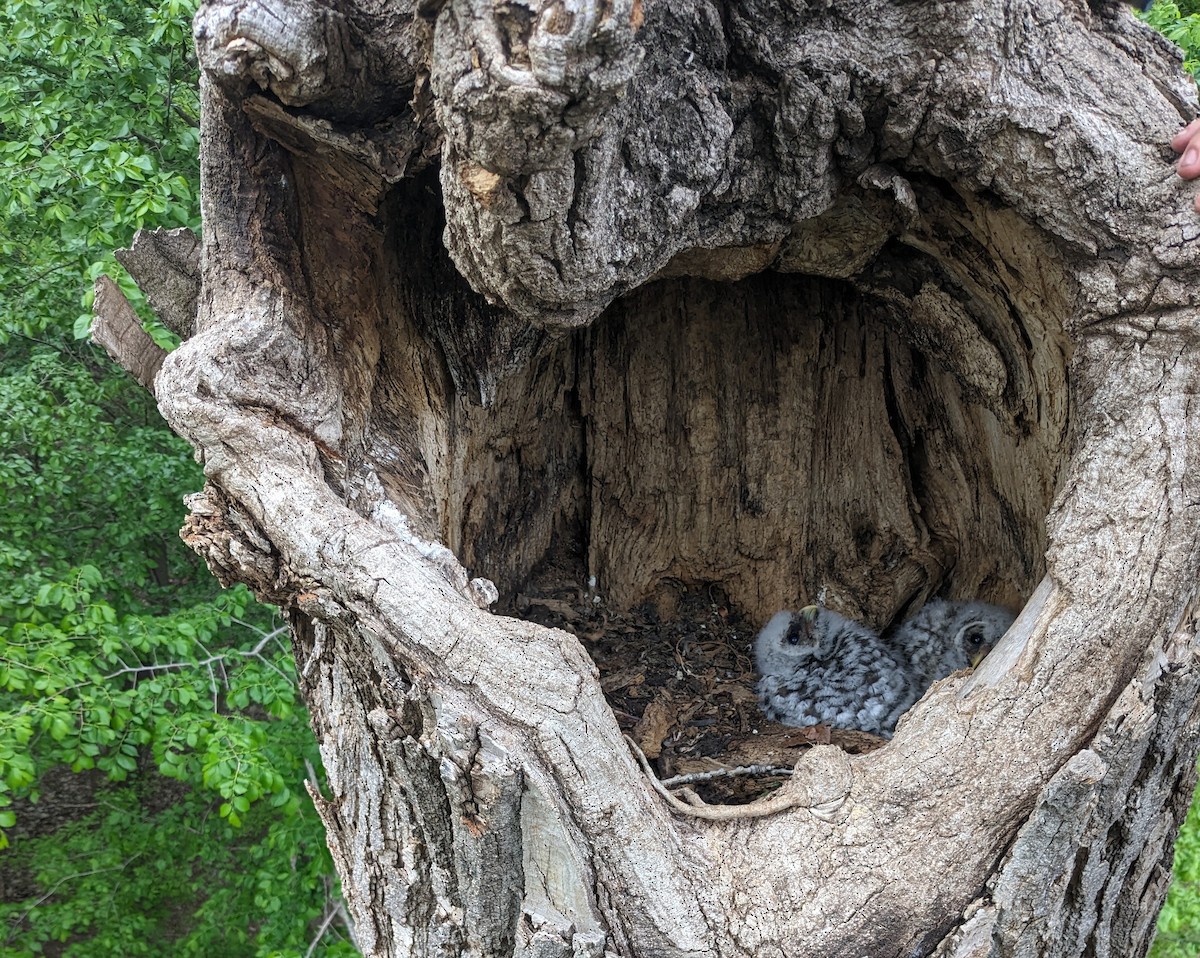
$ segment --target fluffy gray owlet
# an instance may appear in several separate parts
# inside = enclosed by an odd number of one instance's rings
[[[1003,608],[976,601],[952,601],[934,599],[892,633],[889,640],[895,654],[905,662],[921,686],[921,694],[934,682],[955,672],[978,664],[991,650],[1015,620],[1015,615]]]
[[[909,708],[924,689],[916,687],[899,659],[872,630],[827,609],[809,606],[798,612],[784,611],[775,614],[758,635],[755,644],[756,665],[761,676],[757,688],[761,708],[770,720],[801,727],[824,723],[843,729],[855,729],[890,737],[900,715]]]

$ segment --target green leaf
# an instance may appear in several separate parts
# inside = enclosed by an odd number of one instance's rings
[[[279,622],[242,587],[223,592],[176,534],[185,515],[180,496],[205,481],[188,448],[164,428],[151,397],[88,342],[96,278],[111,275],[163,349],[177,345],[109,251],[130,244],[137,228],[199,226],[198,97],[190,22],[194,0],[11,0],[0,7],[0,152],[7,174],[0,179],[0,487],[0,806],[0,830],[14,824],[13,798],[33,800],[48,768],[102,772],[101,812],[13,848],[39,889],[28,901],[0,903],[0,920],[20,931],[5,942],[19,954],[59,953],[99,957],[305,954],[325,908],[332,867],[304,790],[305,762],[318,760],[286,648],[261,641]],[[328,936],[322,954],[349,954]],[[211,815],[218,801],[228,814]]]

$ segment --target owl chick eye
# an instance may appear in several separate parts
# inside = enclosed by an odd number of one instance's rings
[[[982,629],[970,629],[964,635],[964,647],[970,650],[978,650],[983,644],[986,635]]]
[[[789,645],[798,645],[800,641],[800,636],[796,633],[790,633],[786,636],[786,640]]]

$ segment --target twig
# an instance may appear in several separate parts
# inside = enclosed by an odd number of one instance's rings
[[[705,772],[698,772],[675,776],[661,781],[664,787],[670,788],[710,781],[720,778],[747,776],[790,776],[794,772],[792,767],[755,764],[753,765],[718,769]]]
[[[305,958],[311,958],[329,926],[335,917],[337,917],[339,909],[334,907],[329,909],[314,937],[311,942],[309,947],[305,954]]]
[[[805,807],[807,796],[803,790],[795,790],[784,787],[770,796],[741,806],[723,805],[708,805],[689,789],[684,793],[693,804],[682,801],[669,791],[655,774],[642,750],[632,738],[624,736],[654,789],[676,812],[687,816],[714,821],[725,821],[766,816],[789,810],[795,807]]]
[[[192,128],[199,129],[201,124],[198,119],[172,101],[171,106],[171,112],[173,112]]]
[[[210,688],[213,696],[213,706],[212,710],[215,715],[219,712],[219,684],[210,660],[207,664],[207,668],[209,675]]]
[[[324,800],[324,796],[321,792],[321,779],[310,759],[306,757],[304,762],[308,776],[307,780],[311,785],[310,791],[313,792]]]
[[[260,653],[262,648],[276,636],[273,632],[264,635],[254,649],[244,651],[236,649],[220,653],[209,653],[206,657],[192,661],[182,660],[133,666],[127,664],[120,656],[115,657],[122,667],[98,677],[92,677],[55,691],[55,695],[65,695],[85,687],[113,681],[124,676],[134,676],[135,680],[147,674],[152,676],[161,672],[206,668],[214,698],[214,712],[219,711],[218,695],[220,687],[229,688],[230,682],[227,665],[231,657],[255,658],[264,666],[274,672],[290,684],[292,679]],[[25,714],[40,705],[39,701],[24,704],[16,714]],[[206,648],[197,640],[192,641],[201,648]],[[48,670],[39,670],[48,674]]]
[[[131,864],[145,853],[139,851],[120,864],[78,872],[62,877],[28,908],[12,925],[12,930],[5,940],[6,944],[12,941],[17,930],[29,917],[34,910],[54,895],[58,888],[67,882],[77,879],[111,871],[123,872]]]

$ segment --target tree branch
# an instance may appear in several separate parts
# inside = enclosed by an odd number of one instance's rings
[[[116,284],[108,276],[102,275],[96,280],[92,332],[92,339],[104,348],[111,358],[133,375],[138,382],[151,392],[155,392],[155,379],[167,354],[144,330],[136,313]]]

